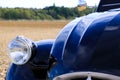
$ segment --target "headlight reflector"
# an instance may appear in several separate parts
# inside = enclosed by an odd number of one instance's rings
[[[22,65],[28,62],[28,61],[31,57],[32,51],[32,41],[29,39],[22,36],[18,36],[10,42],[8,46],[8,53],[13,63],[18,65]]]

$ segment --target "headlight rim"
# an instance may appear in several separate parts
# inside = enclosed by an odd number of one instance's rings
[[[32,52],[33,48],[32,50],[34,42],[31,40],[23,36],[17,36],[12,40],[11,40],[8,46],[8,54],[12,62],[13,63],[17,65],[23,65],[27,63],[27,61],[28,63],[30,59],[31,59],[33,51]],[[16,40],[17,41],[24,44],[27,48],[29,51],[27,52],[30,52],[26,54],[27,58],[24,62],[20,63],[13,60],[15,59],[12,59],[11,55],[9,54],[11,54],[9,46],[10,46],[12,42],[13,44]],[[15,50],[15,52],[16,52],[16,51]]]

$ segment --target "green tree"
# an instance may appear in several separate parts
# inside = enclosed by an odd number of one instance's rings
[[[44,9],[40,9],[26,8],[0,8],[0,19],[15,19],[13,20],[22,19],[26,19],[31,20],[29,19],[39,20],[39,19],[43,20],[48,19],[48,20],[59,19],[57,20],[62,19],[74,19],[72,18],[83,16],[88,14],[92,12],[94,8],[91,8],[87,7],[87,9],[83,11],[78,11],[77,7],[73,8],[69,8],[62,6],[63,7],[58,7],[54,5],[53,6],[42,8]]]

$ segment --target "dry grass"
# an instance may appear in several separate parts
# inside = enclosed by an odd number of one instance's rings
[[[0,21],[0,80],[4,80],[5,74],[7,69],[10,62],[10,61],[7,55],[7,46],[11,39],[12,40],[15,36],[19,35],[22,35],[31,39],[35,41],[46,39],[54,39],[58,33],[61,29],[62,27],[63,29],[64,25],[65,25],[70,21]]]

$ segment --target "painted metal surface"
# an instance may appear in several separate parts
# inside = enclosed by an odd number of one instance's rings
[[[120,12],[104,12],[102,13],[94,13],[81,18],[78,23],[79,24],[74,25],[74,28],[71,30],[72,27],[69,26],[69,29],[72,31],[65,34],[67,35],[69,34],[68,38],[63,37],[63,36],[62,32],[58,37],[54,43],[55,47],[54,45],[52,48],[51,54],[55,57],[56,57],[59,63],[59,64],[54,67],[50,73],[51,80],[52,79],[56,76],[62,74],[77,71],[99,71],[108,72],[108,73],[120,75],[118,71],[116,72],[111,70],[117,69],[115,67],[120,65],[117,61],[118,59],[112,59],[112,55],[113,56],[114,56],[114,51],[116,50],[118,51],[119,41],[120,32],[119,34],[120,26]],[[61,53],[60,53],[55,50],[59,50],[58,43],[63,43],[64,46],[60,46],[60,48],[63,47]],[[108,64],[109,62],[110,61],[106,61],[109,60],[113,62],[115,64]],[[66,40],[66,42],[63,41],[59,39],[60,37]],[[103,56],[105,58],[103,59],[107,62],[105,63],[102,59]],[[110,43],[108,38],[110,36],[111,39]],[[112,51],[113,44],[114,44],[114,50]],[[108,66],[104,66],[104,64],[108,65],[110,65]],[[108,49],[111,49],[111,53],[109,53],[110,50]],[[115,54],[120,56],[119,53]],[[115,38],[115,40],[112,40],[112,38]],[[114,43],[117,39],[118,41],[115,43]],[[111,57],[106,57],[110,55],[111,55]],[[106,70],[107,67],[110,70]],[[114,58],[118,57],[116,56],[114,57]],[[110,66],[114,66],[112,67],[108,67]],[[103,40],[106,39],[105,41]],[[100,58],[98,57],[101,56]],[[104,46],[105,44],[105,48]],[[107,60],[105,60],[106,58]],[[60,40],[57,40],[58,39]],[[110,47],[107,47],[108,46]],[[103,53],[100,53],[101,52]]]
[[[12,64],[11,65],[8,71],[6,78],[6,80],[39,80],[40,76],[45,72],[38,69],[41,68],[47,68],[49,63],[49,56],[52,55],[57,60],[58,64],[54,67],[53,67],[49,73],[48,73],[51,80],[53,80],[54,77],[62,74],[77,71],[96,71],[108,73],[118,75],[120,76],[120,63],[118,63],[120,55],[120,42],[119,44],[120,38],[120,12],[118,11],[113,11],[115,12],[111,12],[93,13],[86,16],[81,17],[74,20],[67,25],[63,29],[58,35],[55,41],[51,40],[46,41],[42,41],[36,42],[37,44],[37,51],[35,56],[31,61],[24,65],[20,66],[19,66]]]

